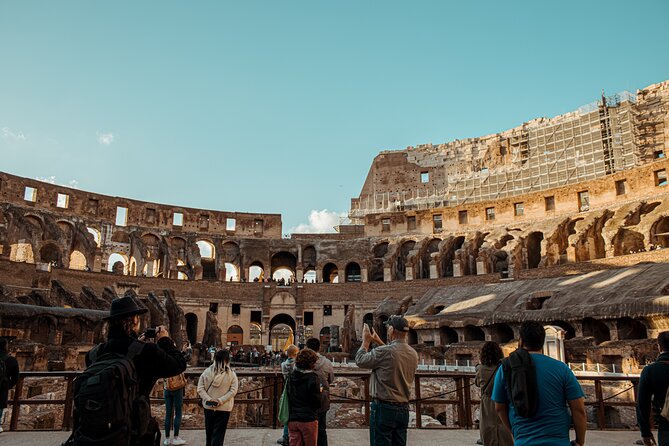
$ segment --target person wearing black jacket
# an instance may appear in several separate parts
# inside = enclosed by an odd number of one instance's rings
[[[8,353],[8,341],[4,338],[0,338],[0,361],[4,362],[5,377],[0,383],[0,422],[1,422],[4,409],[8,406],[8,396],[9,390],[17,384],[19,375],[19,368],[17,360]],[[0,426],[0,433],[3,432],[1,425]]]
[[[321,399],[320,394],[322,390],[319,378],[313,370],[318,358],[317,354],[308,348],[300,351],[295,360],[294,369],[291,373],[288,381],[289,411],[289,446],[316,446],[318,438],[318,412],[321,406]]]
[[[140,328],[140,319],[139,315],[147,312],[147,308],[141,308],[132,297],[124,297],[112,300],[110,314],[106,319],[108,326],[107,342],[97,346],[86,355],[86,365],[89,366],[94,360],[108,353],[128,354],[129,347],[136,342],[140,342],[144,344],[141,350],[133,359],[139,381],[138,388],[139,395],[144,396],[148,399],[150,394],[158,379],[175,376],[185,371],[187,364],[182,354],[176,347],[165,328],[161,326],[156,329],[155,343],[144,342],[144,336],[137,338],[137,333]],[[160,430],[157,421],[151,417],[149,430],[147,434],[133,442],[137,445],[156,446],[160,444]],[[75,414],[75,424],[77,419]]]
[[[637,420],[644,445],[651,445],[655,444],[650,425],[651,411],[651,404],[657,416],[658,442],[659,446],[669,446],[669,420],[659,415],[665,402],[666,394],[669,387],[669,331],[659,333],[657,340],[660,354],[654,363],[644,367],[640,376],[637,398]]]

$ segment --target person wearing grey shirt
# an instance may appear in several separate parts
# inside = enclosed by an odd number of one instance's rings
[[[356,355],[356,365],[361,368],[371,369],[370,390],[372,401],[370,413],[370,446],[405,446],[407,441],[407,430],[409,418],[409,402],[411,389],[418,363],[418,356],[415,350],[408,345],[407,336],[409,329],[408,321],[404,317],[398,316],[391,316],[386,323],[388,328],[387,337],[390,343],[386,346],[376,333],[370,330],[367,324],[363,326],[362,344]],[[380,346],[370,350],[372,341]]]

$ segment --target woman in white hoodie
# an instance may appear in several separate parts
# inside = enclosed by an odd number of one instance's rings
[[[206,446],[219,446],[223,445],[228,422],[234,403],[234,398],[238,390],[238,380],[236,375],[230,367],[230,353],[226,350],[219,350],[215,355],[213,364],[207,368],[199,378],[197,390],[205,410]]]

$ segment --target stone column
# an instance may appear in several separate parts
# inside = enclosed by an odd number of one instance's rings
[[[392,281],[391,267],[384,267],[384,280],[385,282],[389,282]]]
[[[296,280],[299,284],[300,283],[303,281],[304,275],[304,271],[303,267],[297,267],[296,270]]]
[[[366,267],[362,267],[361,270],[361,282],[368,282],[368,270]]]
[[[338,283],[345,283],[346,279],[345,274],[345,270],[339,270],[338,268]]]
[[[408,281],[414,280],[414,270],[413,266],[406,266],[405,269],[405,280]]]
[[[432,260],[429,265],[429,278],[431,279],[435,279],[439,278],[438,273],[437,265],[436,261]]]
[[[462,272],[461,265],[459,261],[453,261],[453,277],[460,277],[463,275]]]

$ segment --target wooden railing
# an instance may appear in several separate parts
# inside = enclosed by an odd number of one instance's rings
[[[468,429],[475,428],[474,410],[479,404],[479,390],[473,386],[474,374],[465,372],[417,372],[414,382],[414,397],[410,403],[416,415],[415,428],[434,427]],[[49,427],[31,426],[29,430],[72,430],[73,382],[80,372],[22,372],[9,403],[11,410],[9,430],[18,430],[22,407],[51,406],[62,406],[62,420]],[[241,388],[235,400],[235,406],[255,404],[262,405],[262,416],[259,424],[249,424],[248,427],[278,428],[277,413],[279,398],[283,389],[283,378],[279,371],[263,371],[239,369],[235,370],[240,380],[247,378],[245,386]],[[588,395],[585,404],[596,407],[596,428],[602,430],[617,427],[606,425],[606,408],[621,407],[634,407],[638,378],[633,376],[584,376],[578,378]],[[368,425],[371,401],[369,384],[370,374],[367,370],[336,370],[336,380],[331,389],[331,403],[352,406],[363,415],[363,426]],[[25,398],[27,382],[40,380],[61,380],[66,392],[63,399]],[[422,416],[433,406],[451,407],[451,422],[445,419],[438,425],[423,426]],[[190,371],[186,373],[189,382],[196,383],[201,371]],[[200,398],[184,398],[184,405],[199,405]],[[152,398],[152,403],[155,407],[164,403],[163,398]],[[606,387],[616,387],[605,393]]]

